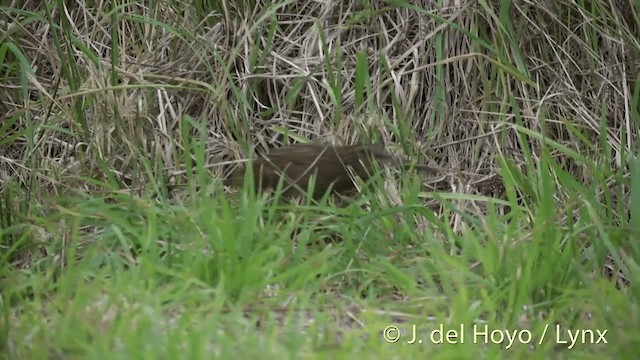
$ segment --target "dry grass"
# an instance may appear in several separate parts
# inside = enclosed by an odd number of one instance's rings
[[[290,137],[343,143],[378,141],[400,144],[424,162],[438,163],[442,168],[488,174],[496,168],[495,155],[503,155],[522,165],[524,156],[539,157],[540,142],[531,140],[531,154],[524,153],[514,125],[524,126],[584,155],[611,162],[612,168],[621,167],[621,153],[632,150],[639,126],[632,121],[632,94],[639,64],[635,20],[627,10],[632,3],[620,1],[595,9],[603,14],[599,19],[573,4],[516,3],[506,12],[477,4],[448,1],[438,10],[427,3],[397,8],[377,1],[368,5],[344,1],[338,6],[325,2],[295,2],[238,10],[231,2],[222,7],[224,12],[207,14],[160,4],[155,9],[133,4],[116,10],[111,18],[106,9],[87,8],[85,2],[39,12],[40,18],[28,17],[20,11],[5,9],[5,22],[11,25],[5,35],[18,47],[6,59],[24,57],[23,69],[8,69],[0,94],[5,112],[3,124],[11,123],[3,142],[3,176],[23,180],[33,177],[38,187],[50,190],[65,184],[78,187],[77,174],[101,176],[105,171],[100,162],[119,177],[118,186],[129,187],[126,180],[145,179],[141,154],[165,166],[164,177],[185,168],[185,135],[202,141],[208,164],[243,157],[252,144],[261,149],[290,142]],[[581,181],[589,178],[588,170],[577,165],[570,169]],[[191,117],[200,128],[185,129],[185,116]],[[69,26],[66,30],[49,26],[48,18]],[[28,140],[24,128],[33,129],[33,138]],[[578,140],[572,129],[586,136]],[[602,158],[608,146],[610,158]],[[36,6],[28,1],[23,8]]]

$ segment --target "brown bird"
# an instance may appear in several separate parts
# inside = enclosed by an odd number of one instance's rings
[[[366,181],[375,173],[375,163],[382,164],[392,161],[396,158],[382,145],[365,145],[335,146],[323,144],[295,144],[273,149],[266,155],[262,155],[252,161],[254,186],[262,190],[277,188],[280,178],[284,177],[282,186],[283,194],[288,197],[305,193],[310,179],[315,175],[315,181],[313,197],[318,200],[329,190],[335,193],[348,194],[356,191],[356,186],[353,180],[353,174]],[[225,181],[225,185],[232,186],[237,186],[243,183],[246,167],[242,166],[235,169]]]

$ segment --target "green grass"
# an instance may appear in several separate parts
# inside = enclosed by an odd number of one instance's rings
[[[179,4],[167,1],[147,2],[146,7],[125,3],[102,9],[87,1],[66,5],[57,0],[48,6],[26,3],[0,9],[0,59],[0,358],[160,358],[452,358],[635,358],[640,337],[640,228],[640,164],[637,159],[640,122],[640,84],[638,73],[640,22],[632,5],[576,2],[485,2],[464,8],[421,8],[405,2],[345,2],[328,9],[318,2]],[[444,175],[385,170],[386,181],[377,181],[344,207],[334,198],[287,203],[279,195],[224,188],[219,178],[229,172],[228,163],[275,145],[311,141],[346,143],[383,142],[417,162],[443,169]],[[479,180],[497,174],[505,190],[494,195],[479,190]]]
[[[77,357],[168,358],[237,357],[373,356],[409,357],[418,352],[426,355],[471,357],[479,351],[489,356],[550,356],[570,347],[568,331],[606,331],[606,344],[576,344],[570,356],[604,356],[629,352],[637,336],[637,293],[633,284],[625,291],[618,290],[611,281],[598,277],[607,248],[628,245],[633,235],[614,226],[604,209],[588,199],[558,207],[550,196],[539,199],[536,207],[525,208],[513,202],[511,217],[491,215],[482,220],[464,213],[453,202],[443,201],[450,216],[464,215],[471,229],[456,234],[418,202],[387,208],[373,202],[368,212],[354,204],[342,209],[319,206],[275,209],[260,199],[241,198],[236,204],[219,195],[178,205],[151,199],[131,199],[121,195],[109,204],[105,198],[71,199],[56,206],[56,214],[12,233],[37,238],[36,229],[45,226],[50,234],[43,248],[47,256],[32,253],[28,268],[14,269],[7,260],[17,253],[9,251],[2,258],[3,315],[9,330],[3,334],[12,358]],[[495,344],[474,336],[474,326],[523,334],[533,345],[507,342]],[[441,326],[446,330],[464,330],[464,345],[433,345],[429,336]],[[558,226],[553,220],[572,206],[584,214],[569,226]],[[404,332],[398,343],[387,343],[381,334],[387,326],[395,326]],[[337,230],[344,241],[327,245],[314,243]],[[415,324],[424,343],[408,345]]]

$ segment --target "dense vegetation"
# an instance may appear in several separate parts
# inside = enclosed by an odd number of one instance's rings
[[[636,355],[640,334],[640,228],[640,163],[637,157],[640,126],[640,12],[634,0],[588,1],[386,1],[370,0],[258,2],[232,1],[194,1],[100,2],[16,1],[0,6],[0,351],[4,358],[255,358],[452,357],[619,358]],[[303,142],[382,143],[415,163],[441,169],[435,174],[384,168],[378,183],[347,202],[331,197],[285,201],[277,193],[260,194],[221,185],[234,163],[280,145]]]

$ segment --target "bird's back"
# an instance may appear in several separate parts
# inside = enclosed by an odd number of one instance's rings
[[[273,149],[267,154],[259,157],[253,161],[254,183],[256,187],[264,190],[276,188],[282,175],[284,175],[283,191],[285,196],[300,194],[299,189],[305,191],[311,177],[315,175],[314,197],[318,198],[325,194],[329,188],[338,193],[348,193],[356,190],[352,177],[352,173],[366,181],[374,173],[374,162],[382,163],[391,160],[392,156],[383,145],[360,145],[334,146],[322,144],[296,144]],[[241,185],[244,178],[245,168],[237,168],[226,181],[226,185]]]

